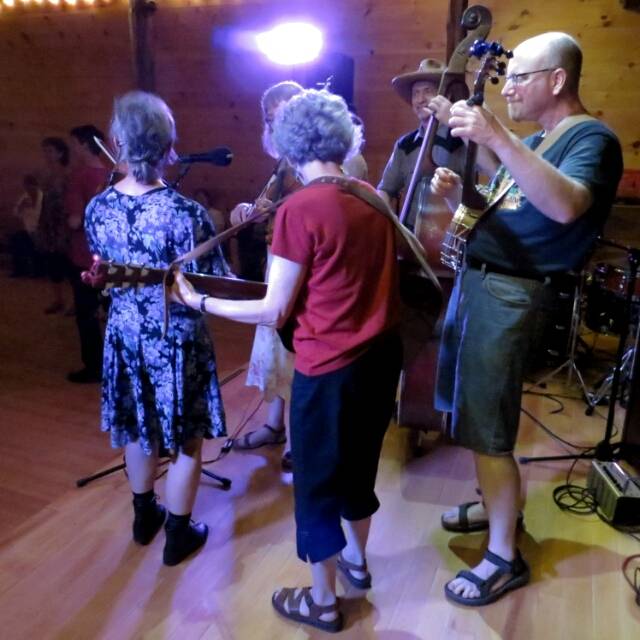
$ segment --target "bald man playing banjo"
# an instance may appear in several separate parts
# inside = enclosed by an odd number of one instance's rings
[[[482,215],[469,238],[447,313],[439,357],[436,408],[452,413],[452,437],[461,445],[472,450],[483,502],[468,503],[442,515],[444,528],[459,532],[489,530],[488,549],[482,561],[469,571],[462,571],[444,587],[446,597],[459,604],[473,607],[488,604],[529,581],[529,568],[515,544],[521,498],[520,475],[513,453],[518,430],[524,367],[533,338],[536,317],[557,281],[568,272],[581,268],[603,226],[611,206],[622,171],[622,154],[617,138],[602,122],[588,116],[578,94],[583,53],[575,40],[565,33],[548,32],[526,40],[514,49],[502,91],[511,121],[538,123],[540,131],[521,140],[484,106],[469,106],[462,100],[451,107],[449,125],[453,136],[480,144],[485,157],[494,156],[496,173],[488,190],[491,207]],[[444,197],[453,211],[461,201],[461,178],[451,171],[440,167],[431,182],[433,192]]]

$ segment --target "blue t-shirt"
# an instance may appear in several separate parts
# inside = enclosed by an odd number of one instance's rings
[[[543,158],[559,169],[564,174],[587,186],[593,194],[593,204],[580,218],[566,225],[553,221],[532,205],[515,183],[495,209],[481,219],[469,240],[467,254],[474,259],[506,269],[524,273],[541,274],[567,271],[581,268],[603,227],[610,210],[622,172],[622,153],[617,137],[597,119],[576,125],[566,132],[543,154]],[[540,133],[524,138],[524,143],[534,150],[543,139]],[[492,185],[498,184],[507,172],[502,165],[492,180]]]

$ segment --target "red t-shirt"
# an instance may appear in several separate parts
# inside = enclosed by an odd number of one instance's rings
[[[92,263],[92,257],[88,247],[84,227],[84,213],[87,205],[92,198],[105,188],[109,172],[106,168],[83,166],[75,169],[71,172],[65,196],[65,210],[68,218],[79,217],[82,221],[81,227],[70,230],[70,242],[68,252],[68,257],[75,266],[82,268],[89,268]]]
[[[397,324],[399,303],[397,280],[397,262],[394,226],[380,212],[356,196],[343,192],[337,185],[321,183],[309,186],[291,195],[277,211],[271,250],[273,254],[308,267],[305,279],[291,315],[295,323],[293,340],[296,353],[295,368],[306,375],[318,375],[334,371],[350,363],[365,351],[371,340]]]

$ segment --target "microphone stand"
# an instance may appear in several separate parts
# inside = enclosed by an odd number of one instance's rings
[[[629,328],[640,259],[640,249],[624,245],[604,239],[600,239],[601,244],[626,251],[629,268],[629,274],[625,296],[624,316],[625,321],[621,330],[615,365],[612,376],[610,396],[604,437],[595,447],[594,454],[574,454],[555,456],[529,457],[519,457],[518,461],[522,464],[528,464],[528,462],[585,459],[594,459],[602,461],[627,460],[626,446],[622,443],[611,444],[614,428],[615,412],[626,346],[629,334]]]
[[[83,487],[93,481],[121,470],[126,469],[126,461],[120,464],[115,465],[104,470],[91,475],[80,478],[76,482],[76,486],[79,488]],[[222,490],[230,490],[232,482],[229,478],[214,473],[206,469],[202,468],[201,473],[219,483]],[[221,388],[240,374],[243,369],[239,369],[230,374],[219,383]],[[166,451],[161,450],[159,457],[168,457]],[[225,446],[223,446],[223,452],[225,452]]]
[[[81,478],[76,481],[76,486],[79,488],[83,487],[93,481],[121,470],[126,469],[126,462],[116,465],[97,473],[87,476]],[[221,476],[204,468],[200,470],[202,474],[214,480],[220,484],[220,488],[224,490],[230,490],[232,482],[229,478]],[[169,462],[168,458],[165,462]]]
[[[171,182],[167,182],[167,186],[177,191],[181,182],[186,175],[189,171],[191,167],[191,163],[185,163],[181,165],[180,170],[176,178]]]

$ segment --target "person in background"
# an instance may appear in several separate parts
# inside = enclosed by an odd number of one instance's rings
[[[193,199],[204,207],[207,211],[217,233],[221,233],[228,228],[227,220],[224,212],[214,205],[214,199],[210,190],[200,187],[193,192]],[[237,242],[237,238],[233,237],[223,243],[222,250],[226,260],[231,264],[234,273],[240,273]]]
[[[99,383],[102,378],[102,357],[103,341],[97,313],[100,303],[100,292],[82,282],[81,273],[91,267],[92,257],[88,247],[84,227],[85,208],[89,202],[107,183],[109,172],[100,159],[101,150],[93,138],[104,140],[102,132],[92,125],[84,125],[71,129],[72,164],[64,201],[70,235],[68,251],[70,282],[73,290],[76,322],[78,331],[83,368],[69,373],[67,379],[74,383]]]
[[[37,249],[37,241],[36,236],[42,209],[43,193],[39,186],[38,181],[34,175],[24,175],[23,184],[24,190],[15,205],[13,211],[14,221],[17,229],[9,238],[8,244],[12,260],[12,270],[11,277],[20,277],[24,276],[35,277],[41,274],[40,261],[40,256]]]
[[[47,137],[42,140],[41,147],[45,162],[45,171],[42,179],[43,201],[38,230],[38,243],[42,251],[46,273],[51,283],[51,301],[44,311],[47,314],[62,313],[65,309],[64,283],[69,278],[69,270],[67,254],[70,232],[67,225],[64,203],[68,177],[68,168],[70,156],[69,147],[63,139],[58,137]]]
[[[247,386],[254,386],[259,389],[268,405],[267,417],[264,425],[234,440],[234,448],[241,450],[253,449],[267,445],[279,445],[288,441],[285,408],[290,396],[293,373],[293,355],[285,349],[275,328],[260,324],[256,329],[246,382]],[[273,123],[277,109],[303,90],[302,86],[292,81],[285,81],[269,87],[260,99],[263,124],[262,145],[265,152],[275,160],[280,159],[272,143]],[[300,186],[291,167],[285,162],[281,162],[266,188],[267,197],[260,198],[255,204],[256,208],[267,211],[273,202],[291,193]],[[238,225],[252,209],[251,203],[239,203],[231,213],[231,222]],[[274,216],[272,214],[267,223],[266,238],[268,242],[266,278],[268,280],[272,256],[269,248],[272,237]],[[282,458],[282,468],[286,471],[291,471],[291,455],[289,445],[285,445],[285,451]]]
[[[458,139],[450,137],[448,125],[450,102],[443,96],[438,95],[439,83],[446,66],[441,62],[433,59],[423,59],[415,72],[399,75],[392,79],[392,85],[400,97],[411,106],[418,121],[418,128],[400,137],[396,142],[377,188],[380,195],[392,208],[398,208],[402,196],[408,189],[429,120],[434,113],[439,123],[436,133],[432,153],[432,159],[436,166],[446,166],[459,173],[463,170],[464,162],[464,144]],[[418,212],[422,206],[426,207],[425,212],[438,214],[443,208],[446,216],[442,226],[447,225],[451,217],[441,199],[440,206],[434,206],[429,184],[433,173],[423,172],[418,183],[405,225],[413,230],[416,225]]]
[[[211,193],[208,189],[200,187],[193,192],[193,199],[204,207],[207,211],[215,228],[217,233],[223,232],[227,225],[224,213],[219,209],[215,207]]]
[[[162,284],[141,287],[111,289],[112,301],[106,326],[102,399],[102,430],[110,432],[112,447],[124,447],[128,479],[133,493],[133,539],[144,546],[151,541],[165,520],[166,508],[155,500],[154,486],[160,449],[168,453],[170,460],[166,489],[167,520],[163,562],[175,566],[205,543],[208,533],[207,524],[189,522],[200,479],[202,439],[226,435],[224,414],[213,347],[201,314],[171,303],[168,326],[164,335],[164,300]],[[157,96],[136,90],[116,99],[110,133],[127,169],[125,177],[92,200],[87,208],[85,226],[91,251],[105,259],[164,269],[175,259],[216,234],[205,208],[165,186],[161,175],[174,154],[175,124],[170,108]],[[188,270],[222,276],[231,275],[219,249],[185,266]]]
[[[188,307],[243,322],[279,327],[287,320],[292,321],[295,364],[290,415],[298,557],[311,565],[312,586],[300,589],[285,587],[273,593],[272,605],[283,617],[335,633],[343,627],[343,617],[336,596],[336,573],[338,569],[357,588],[370,588],[372,579],[366,564],[366,548],[372,516],[380,506],[374,488],[383,439],[393,411],[402,355],[401,341],[396,331],[399,304],[395,229],[391,221],[365,198],[345,190],[332,179],[344,179],[342,164],[347,156],[360,148],[361,132],[354,124],[344,100],[325,91],[305,90],[277,109],[272,135],[279,157],[285,157],[306,186],[289,196],[277,211],[271,248],[273,256],[265,299],[254,301],[226,301],[197,293],[184,277],[178,274],[172,293]],[[377,198],[371,186],[353,179],[353,188]]]

